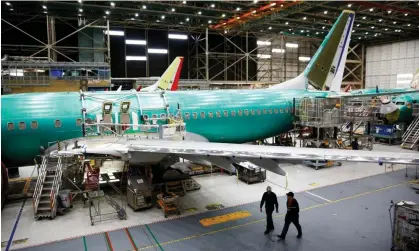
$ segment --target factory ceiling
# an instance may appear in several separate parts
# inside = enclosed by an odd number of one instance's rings
[[[150,1],[77,1],[2,1],[2,19],[15,25],[26,20],[45,22],[45,17],[49,15],[65,20],[73,19],[78,20],[81,25],[97,20],[101,22],[109,20],[112,27],[121,27],[159,29],[194,32],[201,32],[208,28],[212,32],[239,34],[247,31],[259,35],[283,33],[289,36],[301,36],[322,39],[340,14],[342,10],[353,10],[356,14],[356,20],[352,32],[352,41],[360,42],[368,44],[405,40],[419,37],[419,3],[414,1],[255,1],[166,1],[162,2]]]

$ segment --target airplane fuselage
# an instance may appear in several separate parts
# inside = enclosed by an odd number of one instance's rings
[[[130,123],[139,125],[144,123],[140,115],[145,115],[149,118],[167,116],[166,103],[169,108],[169,113],[176,113],[179,107],[188,132],[203,137],[211,142],[243,143],[274,136],[292,129],[293,123],[292,107],[294,97],[326,97],[329,92],[298,90],[221,90],[217,91],[198,91],[166,92],[163,97],[161,93],[107,92],[86,93],[84,103],[80,97],[80,93],[75,92],[61,93],[33,93],[2,96],[2,160],[11,165],[18,165],[33,163],[33,158],[40,153],[40,147],[47,149],[52,143],[84,136],[81,124],[82,118],[82,108],[86,109],[86,119],[90,119],[95,122],[102,113],[102,107],[103,101],[110,100],[119,103],[123,101],[130,101],[131,107],[129,111]],[[119,105],[113,108],[112,120],[117,123],[119,119]],[[126,133],[138,133],[138,127],[132,126]]]

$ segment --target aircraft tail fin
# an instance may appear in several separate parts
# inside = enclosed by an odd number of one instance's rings
[[[419,89],[419,70],[418,68],[411,82],[411,88],[414,89]]]
[[[344,10],[341,14],[324,40],[306,68],[303,74],[308,78],[308,83],[319,89],[323,89],[327,86],[332,91],[340,91],[348,51],[355,15],[354,11]]]
[[[177,90],[179,80],[184,58],[182,57],[176,57],[174,60],[157,82],[157,87],[158,89],[167,90],[173,90],[171,91]]]

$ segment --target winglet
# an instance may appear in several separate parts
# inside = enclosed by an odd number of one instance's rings
[[[120,92],[122,89],[122,85],[120,85],[116,91],[116,92]]]

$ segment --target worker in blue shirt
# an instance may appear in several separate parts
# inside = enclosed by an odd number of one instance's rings
[[[266,230],[264,233],[265,235],[274,230],[274,227],[272,218],[272,214],[274,210],[275,207],[276,209],[276,213],[278,213],[278,203],[276,194],[273,192],[270,186],[268,186],[265,193],[263,194],[262,199],[260,205],[260,212],[262,212],[262,208],[265,203],[265,210],[267,217],[267,223]]]
[[[287,212],[285,218],[285,222],[281,235],[277,236],[281,239],[285,239],[288,230],[291,223],[291,222],[296,226],[298,233],[297,238],[301,238],[302,236],[302,232],[301,227],[299,223],[299,205],[296,199],[294,199],[294,192],[290,192],[286,194],[287,196],[287,204],[286,202],[287,208]]]

